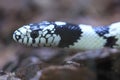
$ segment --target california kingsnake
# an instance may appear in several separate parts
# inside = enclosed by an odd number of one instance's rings
[[[40,23],[35,23],[27,25],[25,25],[22,27],[16,30],[13,35],[13,39],[18,42],[30,46],[39,47],[37,46],[54,47],[68,48],[84,50],[93,49],[99,49],[104,47],[119,48],[120,48],[120,22],[114,23],[108,26],[93,27],[90,25],[79,24],[79,25],[69,23],[58,21],[52,22],[44,21]]]

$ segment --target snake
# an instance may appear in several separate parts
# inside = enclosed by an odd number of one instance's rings
[[[97,26],[88,25],[84,24],[74,24],[61,21],[41,21],[43,22],[35,23],[31,23],[23,26],[14,31],[13,35],[13,39],[17,42],[21,44],[28,45],[26,46],[39,47],[52,47],[65,48],[74,49],[87,50],[100,49],[105,47],[114,48],[120,48],[120,22],[116,22],[109,25]]]

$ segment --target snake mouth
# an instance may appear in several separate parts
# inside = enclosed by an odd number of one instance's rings
[[[16,42],[17,41],[15,31],[13,34],[13,38]]]
[[[13,39],[17,42],[22,43],[24,38],[27,34],[28,32],[26,31],[28,31],[27,27],[22,27],[14,31],[13,35]]]

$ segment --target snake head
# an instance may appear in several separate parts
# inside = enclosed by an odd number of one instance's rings
[[[18,29],[13,33],[13,39],[17,42],[30,46],[38,47],[39,46],[57,46],[60,40],[60,36],[55,34],[54,35],[55,29],[55,25],[51,23],[53,22],[44,21],[40,23],[35,23],[27,25],[25,25]]]

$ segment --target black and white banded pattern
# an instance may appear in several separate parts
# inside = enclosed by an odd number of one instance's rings
[[[17,42],[28,45],[29,46],[40,47],[38,46],[51,47],[57,47],[66,48],[79,49],[83,50],[94,49],[99,49],[104,47],[119,48],[120,48],[120,22],[114,23],[108,26],[93,27],[90,25],[80,24],[78,25],[64,22],[58,21],[52,22],[44,21],[40,23],[32,23],[34,24],[25,25],[22,27],[16,30],[13,35],[13,39]]]

